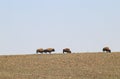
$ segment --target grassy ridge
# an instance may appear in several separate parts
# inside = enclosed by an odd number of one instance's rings
[[[120,53],[82,53],[80,54],[50,54],[52,55],[47,54],[31,55],[25,55],[7,56],[0,56],[0,79],[120,79]]]

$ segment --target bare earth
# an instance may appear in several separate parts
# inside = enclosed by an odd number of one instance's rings
[[[5,56],[0,56],[0,79],[120,79],[120,54],[119,52],[113,53],[87,53],[69,54],[51,54],[27,55]]]

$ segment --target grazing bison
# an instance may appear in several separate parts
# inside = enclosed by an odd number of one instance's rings
[[[44,51],[44,49],[42,48],[40,48],[36,50],[37,55],[39,53],[43,53]]]
[[[47,52],[51,54],[51,52],[54,52],[56,50],[53,48],[48,48],[43,50],[45,51],[43,52],[47,53]]]
[[[103,52],[106,52],[111,53],[111,51],[109,47],[104,47],[103,50]]]
[[[71,50],[68,48],[64,48],[63,50],[63,54],[64,52],[68,53],[71,53]]]

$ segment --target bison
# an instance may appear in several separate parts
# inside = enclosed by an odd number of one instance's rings
[[[40,48],[36,50],[37,55],[39,53],[43,53],[44,51],[44,49],[42,48]]]
[[[109,47],[104,47],[103,50],[103,52],[106,52],[111,53],[111,51]]]
[[[47,52],[51,54],[51,52],[54,52],[56,50],[53,48],[48,48],[43,50],[45,51],[43,52],[47,53]]]
[[[71,50],[68,48],[64,48],[63,51],[63,53],[67,52],[65,53],[71,53]]]

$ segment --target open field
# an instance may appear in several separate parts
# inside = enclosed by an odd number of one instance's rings
[[[25,55],[7,56],[0,56],[0,79],[120,79],[120,53],[115,52],[113,53],[87,53],[69,54],[48,54],[30,55]]]

